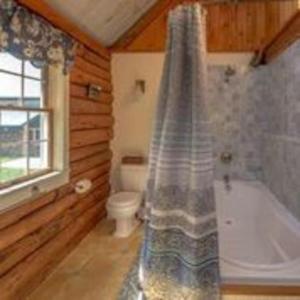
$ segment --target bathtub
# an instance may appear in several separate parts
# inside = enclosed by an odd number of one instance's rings
[[[220,263],[222,282],[224,284],[263,285],[287,285],[300,286],[300,223],[289,212],[262,183],[254,181],[232,181],[232,190],[226,191],[223,181],[216,181],[215,185],[220,247]]]

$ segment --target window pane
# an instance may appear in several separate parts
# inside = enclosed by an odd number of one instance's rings
[[[7,53],[0,53],[0,69],[16,73],[21,74],[22,68],[22,61]]]
[[[37,108],[43,107],[42,106],[42,102],[43,104],[42,97],[42,86],[40,81],[33,80],[29,79],[24,79],[24,102],[26,107]]]
[[[46,140],[50,139],[49,138],[49,122],[48,117],[49,119],[48,113],[40,112],[30,112],[29,115],[29,141],[32,142]]]
[[[25,64],[25,76],[28,76],[36,78],[41,79],[42,69],[37,68],[33,66],[30,62],[26,61]]]
[[[30,112],[29,117],[29,163],[30,173],[35,173],[49,168],[49,150],[48,146],[49,140],[49,118],[48,113],[40,112]]]
[[[19,106],[21,103],[21,77],[3,73],[0,72],[0,105],[6,105]]]
[[[46,141],[44,142],[31,142],[29,145],[29,164],[30,174],[33,174],[37,172],[40,172],[49,168],[49,161],[48,156],[49,158],[48,147],[48,142]]]
[[[7,133],[7,141],[3,141],[1,137],[0,144],[0,185],[22,177],[27,175],[27,143],[17,142],[12,142],[17,137],[13,136],[17,133]],[[10,138],[12,141],[11,143]],[[0,130],[1,133],[1,127]]]
[[[3,183],[16,179],[25,175],[27,175],[27,112],[7,111],[3,111],[3,109],[0,113],[0,178],[0,182]]]
[[[2,131],[21,133],[26,129],[27,117],[27,112],[20,111],[0,110],[0,124]],[[20,140],[19,138],[16,140]]]

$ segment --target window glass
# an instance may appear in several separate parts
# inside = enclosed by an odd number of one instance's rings
[[[22,95],[21,82],[21,77],[5,73],[0,72],[0,105],[4,105],[19,106],[21,102]]]
[[[24,83],[24,106],[33,108],[37,108],[42,107],[42,86],[41,81],[38,81],[30,79],[25,78]]]
[[[16,73],[21,74],[22,70],[22,61],[7,53],[0,53],[0,70],[3,70]]]
[[[17,179],[18,178],[27,175],[28,170],[27,165],[27,148],[28,148],[26,140],[27,140],[27,112],[5,111],[0,111],[0,184]]]
[[[44,170],[49,168],[49,158],[48,160],[49,154],[49,148],[48,141],[44,141],[40,142],[41,141],[37,141],[35,142],[30,142],[29,147],[29,170],[30,174],[32,174],[43,171]]]
[[[32,133],[32,139],[33,141],[40,140],[48,140],[49,136],[49,127],[48,129],[49,122],[49,118],[48,113],[40,112],[30,112],[29,115],[29,129]]]
[[[27,143],[15,142],[16,143],[11,142],[1,141],[0,144],[1,149],[0,162],[0,185],[5,184],[8,182],[13,181],[17,179],[28,175],[27,162]]]
[[[25,180],[30,176],[35,176],[50,169],[50,159],[51,155],[49,130],[50,124],[50,112],[44,104],[43,85],[45,84],[43,76],[44,71],[36,68],[29,63],[19,60],[8,54],[0,54],[0,189],[16,182]]]
[[[41,69],[39,68],[34,67],[30,62],[26,61],[25,64],[25,76],[32,77],[39,79],[41,79],[42,75],[41,74]]]

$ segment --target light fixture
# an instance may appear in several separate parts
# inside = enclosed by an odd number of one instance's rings
[[[144,94],[146,91],[146,81],[144,80],[138,79],[140,80],[136,80],[135,83],[136,89],[139,90]]]

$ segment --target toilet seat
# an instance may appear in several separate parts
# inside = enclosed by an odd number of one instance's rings
[[[121,192],[111,196],[108,202],[108,205],[111,207],[123,207],[123,208],[137,205],[141,200],[141,195],[140,193],[132,192]]]

